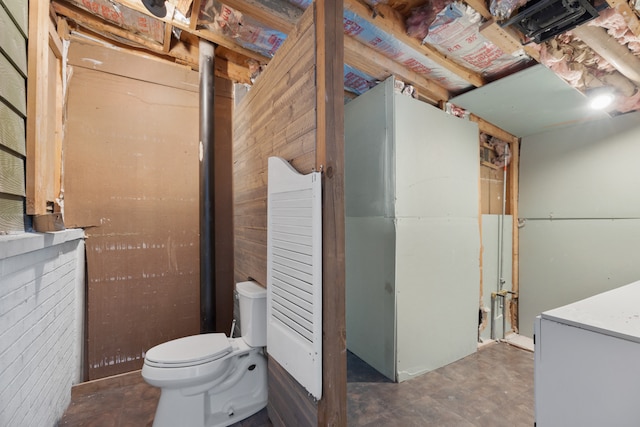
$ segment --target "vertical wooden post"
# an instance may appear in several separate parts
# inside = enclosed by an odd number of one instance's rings
[[[43,160],[40,154],[45,151],[40,148],[47,145],[47,117],[49,77],[48,73],[49,53],[49,0],[30,0],[29,5],[29,37],[28,60],[27,103],[26,155],[26,209],[28,215],[38,215],[46,213],[46,198],[43,186],[49,178],[44,174],[49,169],[43,166]]]
[[[318,426],[346,426],[346,357],[345,278],[344,155],[344,122],[343,77],[344,57],[343,2],[336,0],[317,0],[316,5],[316,28],[317,126],[316,169],[323,171],[323,397],[318,403]]]
[[[509,184],[510,198],[509,202],[511,206],[512,223],[512,290],[515,296],[511,299],[516,303],[511,306],[511,318],[512,328],[517,332],[519,328],[518,317],[519,289],[519,238],[518,215],[519,174],[519,149],[520,139],[514,138],[515,139],[510,145],[511,152],[510,175]]]

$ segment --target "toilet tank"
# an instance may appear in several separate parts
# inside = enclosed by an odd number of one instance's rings
[[[263,347],[267,345],[266,334],[266,325],[267,321],[266,314],[266,299],[267,293],[265,288],[252,281],[243,282],[237,283],[236,288],[239,300],[240,320],[240,326],[242,337],[249,346],[254,347]]]

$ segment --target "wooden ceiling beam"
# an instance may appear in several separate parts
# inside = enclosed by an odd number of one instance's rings
[[[238,52],[248,57],[255,59],[261,63],[268,63],[270,59],[260,54],[245,48],[231,39],[217,34],[209,30],[197,29],[191,28],[190,24],[184,23],[178,20],[173,19],[174,6],[169,2],[166,3],[167,11],[167,15],[163,18],[156,17],[144,7],[140,1],[132,0],[111,0],[114,2],[144,14],[153,18],[172,25],[176,28],[186,31],[199,37]],[[192,7],[196,7],[200,0],[194,0]],[[192,18],[190,22],[195,22]]]
[[[399,41],[423,54],[428,58],[471,84],[477,87],[484,85],[485,81],[481,74],[470,69],[456,62],[429,45],[423,44],[418,40],[407,35],[404,22],[387,14],[378,13],[365,3],[360,0],[345,0],[344,5],[345,9],[350,11],[394,37]]]
[[[345,48],[345,63],[370,75],[377,78],[385,76],[380,76],[380,69],[384,70],[388,75],[393,74],[406,83],[414,86],[418,91],[420,95],[435,103],[448,100],[450,95],[446,89],[421,75],[408,69],[400,63],[396,62],[350,36],[345,36],[344,40]]]
[[[144,39],[114,25],[105,22],[91,14],[80,9],[53,1],[52,5],[58,15],[64,16],[89,30],[105,36],[104,34],[115,36],[133,43],[155,55],[166,59],[169,57],[189,66],[196,71],[199,65],[199,58],[198,47],[179,41],[174,42],[167,51],[164,45]],[[216,58],[216,75],[237,82],[250,84],[250,73],[245,58],[237,54],[230,57],[240,59],[242,63],[234,63],[225,58]],[[121,43],[109,38],[109,42],[117,46]],[[132,45],[123,47],[131,49]]]
[[[252,17],[269,28],[288,34],[295,26],[302,15],[303,10],[292,4],[282,0],[223,0],[224,4],[232,8]]]
[[[610,7],[616,9],[624,18],[629,28],[636,36],[640,37],[640,21],[635,14],[627,0],[606,0]]]
[[[82,25],[99,32],[106,32],[135,43],[152,51],[163,50],[163,45],[149,39],[136,35],[129,31],[109,23],[99,18],[94,15],[79,8],[68,4],[57,1],[53,1],[51,4],[56,14],[64,16]]]

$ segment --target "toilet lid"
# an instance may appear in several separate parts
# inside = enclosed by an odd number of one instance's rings
[[[221,358],[231,352],[232,348],[226,335],[222,333],[210,333],[185,337],[166,342],[152,348],[145,354],[145,360],[154,364],[169,365],[174,367],[189,366],[205,363]]]

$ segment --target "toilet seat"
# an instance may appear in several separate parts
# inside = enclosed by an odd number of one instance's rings
[[[145,356],[145,364],[156,367],[176,368],[194,366],[207,363],[222,358],[232,352],[232,347],[226,335],[222,333],[209,333],[204,334],[189,336],[177,339],[160,344],[150,349]]]

